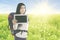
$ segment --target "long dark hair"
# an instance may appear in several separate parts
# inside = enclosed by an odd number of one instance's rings
[[[25,4],[21,3],[20,3],[17,5],[16,14],[21,14],[20,11],[21,6],[24,5],[25,7]]]

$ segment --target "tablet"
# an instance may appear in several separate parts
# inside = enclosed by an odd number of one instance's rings
[[[25,23],[29,22],[28,21],[27,15],[25,14],[20,15],[22,14],[15,14],[14,17],[14,19],[16,19],[18,24]]]

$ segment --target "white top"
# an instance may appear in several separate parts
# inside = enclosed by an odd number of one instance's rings
[[[28,23],[25,23],[19,26],[18,25],[18,24],[13,25],[13,29],[15,30],[19,29],[17,30],[28,30]],[[27,32],[22,32],[22,35],[21,32],[18,33],[15,34],[15,35],[20,38],[26,38],[27,36]]]

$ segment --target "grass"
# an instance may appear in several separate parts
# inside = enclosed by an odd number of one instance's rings
[[[48,16],[46,15],[44,16],[38,15],[39,16],[29,15],[29,25],[28,32],[29,30],[28,35],[28,36],[27,40],[60,40],[60,14],[52,14],[54,15],[49,15]],[[1,13],[0,18],[0,40],[14,40],[14,36],[12,36],[8,25],[8,18],[7,20],[8,16],[9,15],[2,15]]]

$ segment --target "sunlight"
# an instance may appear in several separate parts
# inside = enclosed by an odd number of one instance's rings
[[[34,8],[31,9],[30,13],[33,14],[38,15],[42,15],[53,14],[58,13],[57,10],[56,10],[53,8],[48,4],[48,0],[42,0],[42,2],[37,4]]]

